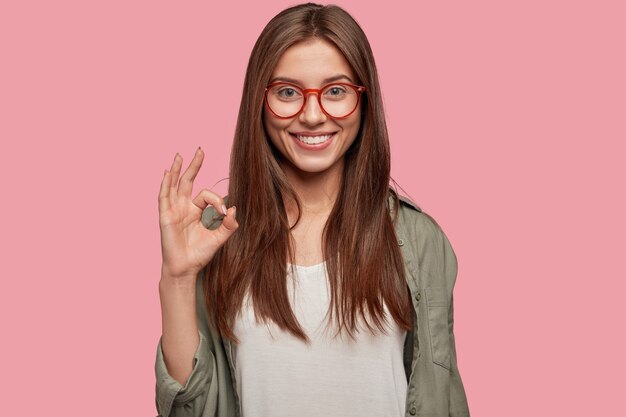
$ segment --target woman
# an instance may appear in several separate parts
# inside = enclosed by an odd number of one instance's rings
[[[307,3],[286,9],[270,21],[255,44],[248,66],[231,157],[229,192],[226,198],[204,189],[192,200],[192,184],[205,156],[200,147],[181,177],[182,158],[177,154],[169,172],[165,172],[158,200],[163,254],[162,274],[159,286],[164,330],[156,354],[156,404],[160,416],[458,416],[469,416],[465,394],[456,363],[453,327],[452,291],[456,277],[456,258],[447,238],[435,221],[416,205],[390,188],[390,152],[377,73],[368,40],[355,20],[338,6]]]

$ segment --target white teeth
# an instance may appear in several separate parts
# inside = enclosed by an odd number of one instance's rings
[[[301,135],[296,136],[299,140],[305,143],[310,144],[319,144],[324,142],[328,140],[332,135],[331,133],[330,135],[316,136],[299,136]]]

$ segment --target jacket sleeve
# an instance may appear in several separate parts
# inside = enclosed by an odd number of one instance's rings
[[[457,276],[458,265],[456,256],[448,239],[442,230],[441,234],[443,247],[443,262],[444,274],[449,294],[448,321],[450,356],[450,382],[449,417],[469,417],[469,410],[466,396],[462,380],[458,369],[454,331],[453,332],[454,322],[453,291]]]
[[[158,343],[155,366],[156,380],[156,406],[159,417],[200,417],[213,416],[217,413],[218,392],[219,388],[217,373],[218,367],[215,354],[215,340],[211,329],[209,329],[207,313],[204,299],[203,280],[205,267],[199,272],[196,282],[196,313],[198,321],[199,335],[199,344],[194,355],[194,363],[192,371],[184,387],[170,375],[165,364],[162,350],[161,337]],[[221,221],[216,209],[209,205],[203,211],[201,219],[202,223],[206,228],[213,229],[218,228]],[[223,198],[227,201],[227,196]]]
[[[198,417],[202,416],[215,366],[213,354],[208,348],[206,337],[199,331],[200,342],[194,356],[194,367],[184,387],[169,374],[164,361],[160,337],[158,344],[155,367],[156,379],[156,407],[160,417]]]

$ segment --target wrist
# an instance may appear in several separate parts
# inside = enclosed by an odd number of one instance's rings
[[[174,290],[179,289],[183,290],[186,289],[195,289],[196,284],[197,274],[190,273],[181,275],[175,275],[162,271],[161,276],[159,283],[159,288],[165,288]]]
[[[170,281],[179,281],[177,280],[184,281],[190,280],[196,278],[199,272],[194,270],[182,270],[178,268],[172,268],[166,264],[162,264],[161,273],[161,279]]]

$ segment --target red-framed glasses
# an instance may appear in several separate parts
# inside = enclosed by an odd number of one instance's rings
[[[319,89],[303,89],[295,84],[280,81],[266,85],[264,99],[269,109],[276,117],[284,119],[294,117],[304,109],[308,95],[312,93],[316,94],[321,109],[328,116],[337,119],[346,118],[355,111],[360,101],[361,94],[365,91],[365,87],[349,83],[337,82],[328,84]]]

